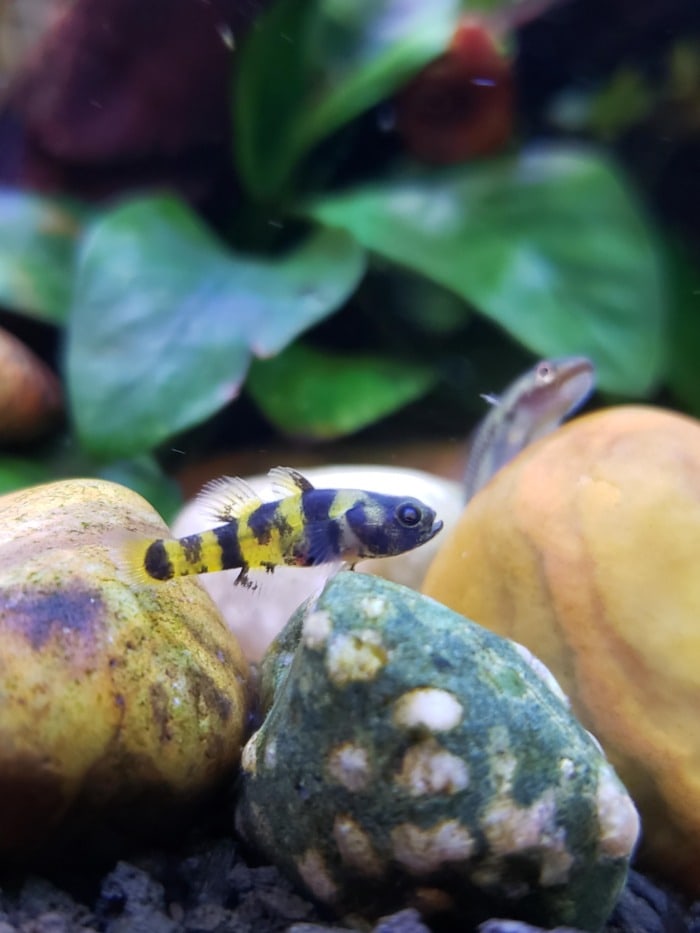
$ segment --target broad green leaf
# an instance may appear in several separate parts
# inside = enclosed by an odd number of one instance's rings
[[[648,118],[657,104],[652,86],[642,71],[623,65],[613,74],[605,87],[591,99],[586,129],[597,138],[609,141],[617,139],[624,133]]]
[[[88,232],[81,250],[67,342],[67,378],[73,417],[82,442],[89,451],[104,457],[122,457],[148,450],[171,436],[204,420],[237,396],[252,355],[267,356],[277,353],[303,331],[336,310],[354,289],[365,267],[362,249],[345,232],[327,230],[315,233],[294,250],[272,260],[230,253],[180,201],[163,196],[132,201],[103,216]]]
[[[0,458],[0,495],[37,484],[49,481],[54,478],[52,474],[51,467],[42,460],[7,456]]]
[[[365,314],[369,313],[376,319],[376,308],[381,307],[382,311],[379,341],[385,346],[387,342],[392,346],[401,345],[410,353],[415,352],[416,344],[424,336],[435,341],[440,340],[450,340],[464,331],[473,313],[470,305],[454,292],[421,275],[414,274],[405,268],[376,258],[369,268],[353,303],[361,304]]]
[[[239,170],[250,193],[258,199],[271,200],[285,189],[301,157],[324,138],[387,97],[446,48],[461,13],[514,9],[517,4],[494,0],[433,0],[429,4],[421,0],[280,0],[257,21],[241,51],[235,89],[235,145]]]
[[[55,323],[62,323],[68,315],[76,239],[80,229],[80,212],[56,201],[12,189],[0,189],[0,305],[34,317]]]
[[[445,171],[423,172],[317,200],[307,212],[316,219],[351,232],[364,246],[453,290],[535,353],[546,355],[579,353],[591,356],[597,365],[600,388],[615,393],[640,396],[650,391],[662,374],[665,343],[665,298],[659,253],[645,215],[618,173],[601,157],[585,149],[547,147],[526,151],[521,155]]]
[[[287,434],[315,439],[331,439],[359,430],[424,395],[436,381],[435,372],[426,367],[377,356],[349,356],[326,353],[296,343],[275,358],[254,363],[246,386],[260,409],[271,422]]]
[[[155,460],[147,456],[104,464],[94,461],[68,441],[66,448],[60,443],[46,450],[34,459],[15,457],[0,457],[0,495],[37,484],[67,479],[73,477],[88,477],[93,476],[119,483],[132,489],[147,499],[166,521],[171,520],[183,502],[176,482],[164,474]]]
[[[164,474],[157,462],[150,456],[142,456],[132,459],[113,462],[97,468],[96,473],[100,478],[121,484],[134,490],[146,499],[167,522],[171,521],[182,504],[182,496],[176,482]]]
[[[700,271],[689,255],[680,244],[671,243],[667,251],[667,266],[670,290],[673,297],[670,330],[668,381],[669,388],[684,407],[695,415],[700,417],[700,380],[697,375],[700,356]]]

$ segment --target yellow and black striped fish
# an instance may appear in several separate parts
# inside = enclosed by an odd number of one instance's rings
[[[289,468],[275,467],[269,474],[276,488],[286,495],[276,501],[264,502],[244,480],[225,477],[206,486],[201,498],[212,508],[214,520],[226,523],[212,529],[176,540],[161,539],[129,542],[126,546],[126,558],[132,575],[145,582],[166,581],[180,576],[240,568],[236,583],[252,586],[247,571],[263,569],[271,573],[279,565],[306,566],[342,561],[353,564],[360,559],[391,556],[413,549],[434,537],[443,527],[432,509],[417,499],[348,489],[316,489],[303,475]]]

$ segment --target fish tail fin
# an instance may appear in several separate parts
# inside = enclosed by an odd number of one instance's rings
[[[151,547],[156,541],[151,538],[145,538],[131,537],[119,543],[118,547],[119,563],[122,570],[130,582],[136,584],[149,584],[163,582],[160,578],[150,573],[147,564],[147,556]]]

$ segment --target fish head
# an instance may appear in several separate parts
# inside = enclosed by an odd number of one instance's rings
[[[364,493],[346,514],[347,525],[356,541],[355,549],[358,556],[364,558],[393,556],[413,549],[432,539],[443,527],[442,521],[436,519],[435,511],[417,498]]]

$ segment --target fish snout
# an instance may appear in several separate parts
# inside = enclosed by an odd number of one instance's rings
[[[442,530],[443,526],[443,520],[434,520],[431,530],[427,539],[425,540],[431,540]]]

